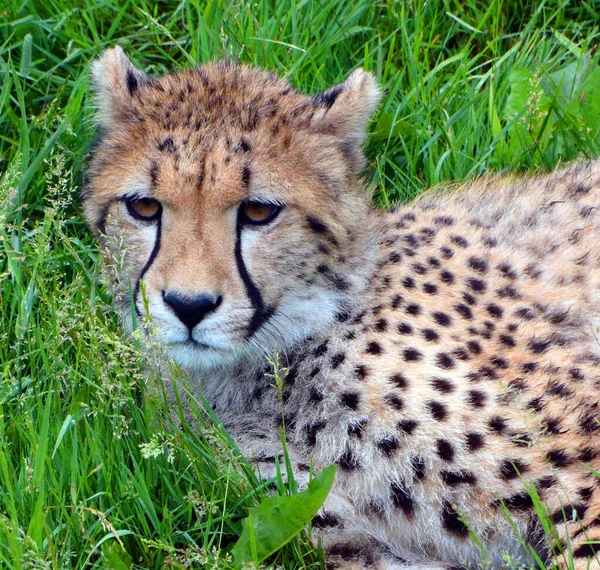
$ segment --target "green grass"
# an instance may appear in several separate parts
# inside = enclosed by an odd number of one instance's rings
[[[189,563],[198,567],[228,567],[226,549],[240,536],[242,519],[266,494],[224,434],[198,406],[195,426],[169,415],[159,394],[150,394],[143,385],[152,365],[138,351],[134,342],[123,338],[100,279],[97,250],[81,220],[77,200],[86,153],[93,137],[87,73],[89,62],[105,48],[120,43],[139,66],[154,74],[227,55],[277,71],[299,88],[313,93],[344,79],[353,67],[362,66],[376,74],[385,92],[367,147],[376,203],[384,208],[445,180],[464,180],[488,171],[550,169],[567,160],[598,155],[600,148],[600,86],[597,3],[523,0],[302,1],[174,2],[63,0],[4,0],[0,8],[0,371],[0,567],[13,569],[70,568],[164,568]],[[287,546],[274,562],[288,568],[319,565],[320,556],[304,535]]]

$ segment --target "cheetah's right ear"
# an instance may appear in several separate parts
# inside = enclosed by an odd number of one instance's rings
[[[93,62],[91,66],[91,75],[96,93],[97,115],[97,122],[100,126],[107,127],[126,118],[131,107],[131,98],[139,87],[150,80],[146,74],[133,65],[120,46],[105,50],[99,59]]]

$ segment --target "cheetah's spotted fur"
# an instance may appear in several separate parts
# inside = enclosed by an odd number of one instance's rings
[[[385,213],[370,211],[359,180],[364,125],[378,98],[371,76],[356,71],[347,82],[312,99],[294,91],[285,82],[263,72],[231,64],[212,65],[157,79],[147,78],[117,49],[108,51],[94,66],[103,135],[89,169],[90,180],[84,199],[87,218],[107,250],[124,257],[128,278],[144,281],[158,335],[198,383],[243,450],[268,475],[279,449],[280,406],[257,345],[278,347],[290,369],[283,388],[289,445],[298,473],[306,479],[310,462],[316,471],[333,462],[339,466],[334,488],[313,524],[324,541],[328,563],[341,568],[450,568],[486,564],[470,533],[484,545],[492,567],[501,567],[504,554],[532,563],[516,531],[547,560],[553,548],[536,522],[531,496],[534,487],[558,528],[558,542],[571,548],[575,569],[599,568],[593,541],[600,539],[599,431],[600,353],[598,349],[600,254],[597,244],[600,221],[600,163],[580,164],[544,177],[482,179],[456,191],[429,193],[412,205]],[[188,347],[187,331],[164,303],[165,292],[174,289],[190,295],[206,291],[222,296],[223,302],[189,332],[200,345]],[[286,206],[271,225],[247,229],[239,220],[238,205],[251,198]],[[122,203],[135,192],[162,202],[162,217],[151,223],[132,220]],[[127,307],[128,281],[114,281],[116,302]],[[231,350],[213,348],[226,336]]]

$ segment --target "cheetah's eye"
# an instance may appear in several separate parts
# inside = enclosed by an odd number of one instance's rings
[[[240,214],[242,223],[257,225],[267,224],[275,218],[281,211],[282,207],[274,204],[255,202],[243,202],[240,207]]]
[[[130,198],[125,201],[129,214],[134,218],[145,221],[152,221],[159,218],[162,210],[162,207],[159,201],[151,198]]]

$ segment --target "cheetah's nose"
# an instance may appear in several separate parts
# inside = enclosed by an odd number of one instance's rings
[[[165,303],[171,307],[180,320],[191,332],[198,323],[209,313],[215,310],[222,303],[222,297],[204,293],[192,297],[188,297],[176,292],[163,292],[163,299]]]

